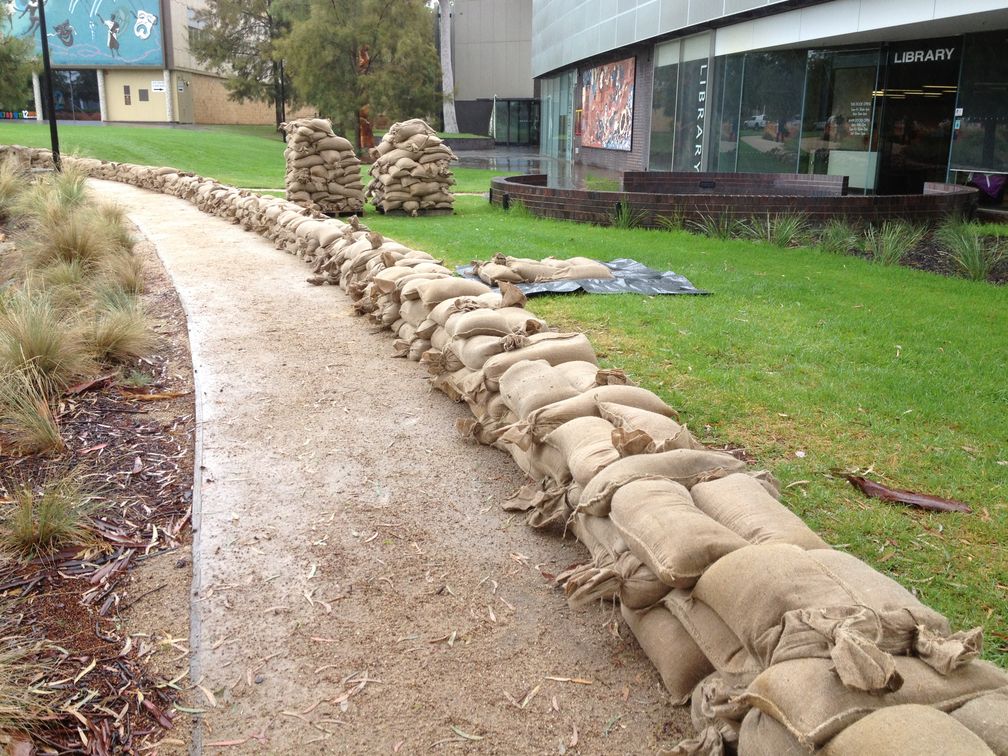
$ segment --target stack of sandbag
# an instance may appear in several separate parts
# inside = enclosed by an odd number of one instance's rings
[[[324,213],[333,215],[359,213],[363,210],[364,196],[359,167],[360,162],[351,143],[346,139],[333,133],[330,120],[318,118],[306,118],[280,124],[287,135],[287,145],[284,151],[286,162],[285,186],[287,199],[305,207],[315,207]]]
[[[539,260],[497,254],[489,261],[474,261],[472,265],[474,274],[489,285],[496,285],[502,282],[519,283],[545,282],[550,281],[596,279],[610,280],[615,277],[611,270],[599,261],[584,257],[576,257],[563,259],[551,257]]]
[[[380,212],[401,211],[415,216],[423,212],[452,211],[454,196],[451,188],[455,182],[448,163],[458,159],[427,123],[419,118],[394,124],[370,153],[374,161],[370,169],[371,180],[364,193]]]
[[[264,235],[312,265],[317,282],[343,286],[357,310],[395,333],[397,352],[424,362],[436,387],[470,407],[474,420],[461,424],[465,434],[508,451],[532,480],[507,506],[526,511],[531,526],[555,524],[573,532],[586,547],[591,561],[568,569],[557,578],[575,609],[617,600],[626,623],[656,667],[672,702],[687,702],[698,735],[666,753],[747,756],[777,754],[1008,754],[1008,673],[980,660],[980,631],[953,632],[947,619],[898,584],[849,554],[831,548],[779,501],[778,487],[770,474],[754,472],[731,454],[703,448],[659,397],[630,383],[620,370],[601,369],[584,334],[555,332],[524,308],[524,297],[505,280],[496,292],[481,283],[458,278],[427,254],[390,241],[353,220],[345,225],[284,200],[256,199],[209,179],[125,164],[81,164],[91,173],[174,194]]]

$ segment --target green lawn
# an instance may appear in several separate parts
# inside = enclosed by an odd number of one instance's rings
[[[59,132],[61,151],[107,160],[157,166],[167,165],[194,172],[235,186],[254,188],[282,188],[284,176],[283,142],[271,126],[210,126],[195,128],[99,125],[60,125]],[[47,123],[0,121],[0,143],[49,148],[51,143]],[[508,173],[455,167],[456,192],[488,192],[491,177]],[[366,181],[367,166],[362,166]]]
[[[1002,543],[1008,528],[1008,289],[802,249],[783,249],[745,241],[721,242],[680,232],[614,229],[509,215],[476,198],[458,198],[456,216],[416,218],[367,216],[366,222],[384,234],[458,264],[500,253],[531,257],[583,255],[601,259],[629,257],[686,275],[695,285],[713,292],[710,297],[563,296],[532,299],[530,307],[554,324],[587,332],[606,365],[622,367],[679,409],[689,426],[707,442],[743,446],[761,466],[771,468],[784,482],[784,500],[825,537],[890,574],[961,626],[985,624],[988,657],[1008,663],[1008,560]],[[867,499],[829,472],[832,468],[865,469],[891,485],[965,500],[975,508],[972,515],[926,513]]]

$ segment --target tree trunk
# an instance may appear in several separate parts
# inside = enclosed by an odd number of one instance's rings
[[[282,79],[283,75],[283,68],[279,61],[273,61],[271,66],[273,78],[273,100],[275,108],[275,125],[278,132],[280,132],[280,124],[285,120],[284,105],[285,96],[283,83]]]
[[[443,107],[443,128],[445,133],[458,133],[459,129],[456,116],[454,96],[454,80],[451,47],[451,0],[439,0],[440,55],[442,75]]]

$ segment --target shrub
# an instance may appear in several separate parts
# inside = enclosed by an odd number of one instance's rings
[[[85,543],[89,534],[87,526],[90,512],[93,508],[91,498],[83,493],[79,474],[73,471],[56,476],[37,489],[23,482],[7,485],[13,504],[11,514],[5,518],[2,537],[6,547],[25,558],[51,553],[63,545]]]
[[[77,322],[69,321],[65,313],[54,302],[50,293],[26,285],[10,293],[0,304],[0,372],[10,373],[20,370],[29,370],[37,373],[58,388],[65,387],[74,378],[87,372],[91,365]]]
[[[877,262],[884,265],[894,265],[899,263],[905,255],[919,243],[924,235],[925,229],[900,220],[886,220],[880,226],[870,225],[865,233],[864,250]]]
[[[953,221],[945,224],[938,229],[935,238],[943,248],[943,252],[964,276],[974,281],[986,281],[995,268],[1004,258],[1005,254],[997,238],[989,240],[983,237],[977,224],[958,221]]]
[[[853,226],[845,220],[833,218],[819,230],[818,246],[822,251],[834,254],[845,255],[858,247],[859,237]]]
[[[44,377],[34,370],[22,369],[0,374],[0,434],[3,444],[9,445],[20,454],[34,454],[63,449],[63,442],[53,407],[56,390]]]
[[[685,215],[683,211],[678,209],[667,215],[660,215],[656,216],[655,221],[660,229],[667,231],[680,231],[685,229],[686,225]]]

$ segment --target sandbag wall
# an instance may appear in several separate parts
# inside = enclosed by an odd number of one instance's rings
[[[285,186],[287,199],[305,207],[312,207],[326,214],[342,215],[362,212],[364,203],[363,184],[360,177],[360,162],[349,140],[334,134],[329,120],[318,118],[306,118],[280,124],[288,138],[284,153],[286,163]]]
[[[364,192],[380,212],[402,212],[415,216],[422,213],[451,212],[454,198],[451,187],[456,183],[448,164],[458,158],[427,123],[419,118],[393,124],[377,146],[369,151],[374,161],[369,171],[372,178]]]
[[[459,425],[464,435],[507,451],[531,479],[505,506],[524,513],[530,526],[571,530],[587,548],[591,559],[557,577],[574,609],[617,600],[624,619],[656,667],[673,703],[689,703],[698,735],[667,753],[764,755],[820,752],[837,756],[867,753],[1008,754],[1008,673],[978,659],[980,631],[953,632],[947,620],[894,581],[850,555],[830,547],[779,501],[776,481],[730,455],[703,448],[660,397],[632,384],[620,370],[602,369],[584,334],[558,332],[523,308],[524,296],[505,281],[496,292],[483,284],[454,277],[438,260],[373,233],[355,221],[344,223],[280,199],[263,197],[175,171],[68,158],[95,177],[113,179],[177,196],[263,235],[312,266],[312,282],[337,284],[347,292],[356,311],[391,332],[395,353],[423,364],[435,386],[472,409],[472,419]]]

